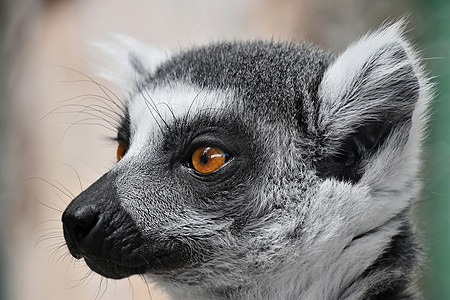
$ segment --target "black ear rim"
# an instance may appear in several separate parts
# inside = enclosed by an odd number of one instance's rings
[[[383,128],[382,122],[370,122],[356,129],[354,134],[352,134],[343,140],[339,149],[338,153],[329,156],[320,160],[317,165],[317,172],[319,176],[325,178],[332,177],[342,181],[348,181],[355,183],[361,179],[362,175],[361,161],[377,151],[383,141],[386,137],[387,128]]]
[[[359,182],[362,177],[363,173],[364,162],[378,152],[383,146],[385,142],[396,128],[405,127],[410,127],[411,123],[411,118],[408,119],[394,125],[393,123],[386,120],[371,121],[357,128],[354,133],[345,138],[342,142],[337,153],[326,157],[319,160],[316,165],[317,175],[322,178],[334,178],[341,181],[347,181],[354,184]]]

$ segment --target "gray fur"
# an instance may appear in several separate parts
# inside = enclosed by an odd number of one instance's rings
[[[92,269],[107,277],[120,278],[136,273],[145,273],[163,286],[175,299],[420,299],[414,284],[420,253],[411,221],[411,211],[420,189],[418,176],[420,147],[430,93],[430,86],[419,64],[417,55],[402,35],[402,23],[397,23],[368,35],[337,56],[309,45],[269,41],[227,42],[192,49],[159,61],[142,56],[143,49],[125,49],[121,57],[129,57],[129,70],[123,70],[124,77],[117,79],[128,96],[127,113],[119,130],[119,140],[129,143],[127,153],[112,169],[71,203],[63,216],[65,236],[73,256],[83,257]],[[195,145],[212,145],[230,152],[233,158],[216,172],[204,177],[194,172],[188,162]]]

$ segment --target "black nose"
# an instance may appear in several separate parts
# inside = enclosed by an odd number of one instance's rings
[[[99,217],[100,213],[95,206],[85,206],[83,207],[78,207],[73,210],[66,210],[63,214],[62,218],[64,234],[66,235],[66,239],[72,243],[79,248],[83,246],[91,232],[93,232],[95,227],[99,224]]]
[[[62,216],[63,230],[65,239],[68,247],[72,255],[77,258],[81,258],[87,254],[97,254],[103,250],[104,246],[104,240],[110,235],[111,227],[111,219],[115,216],[114,212],[116,211],[115,206],[118,206],[117,196],[114,186],[114,177],[110,175],[105,175],[74,199],[66,209]]]

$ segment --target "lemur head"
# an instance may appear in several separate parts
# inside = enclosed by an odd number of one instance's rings
[[[285,289],[286,297],[318,295],[318,285],[328,285],[318,299],[336,298],[347,293],[349,285],[363,274],[368,282],[376,282],[376,272],[370,272],[398,235],[409,231],[408,213],[418,192],[418,155],[429,89],[415,53],[402,36],[402,23],[397,23],[366,36],[338,56],[305,44],[255,41],[218,43],[189,50],[173,56],[160,56],[129,39],[122,39],[123,48],[112,47],[105,50],[116,55],[110,63],[115,71],[110,73],[127,93],[127,105],[118,134],[118,162],[104,175],[72,201],[63,215],[64,233],[70,252],[77,258],[83,258],[92,270],[111,279],[144,273],[163,283],[189,291],[232,298],[258,284],[261,295],[271,292],[269,287],[296,284]],[[408,264],[399,259],[394,263],[409,271],[414,264],[414,242],[408,240],[405,251],[412,262]]]

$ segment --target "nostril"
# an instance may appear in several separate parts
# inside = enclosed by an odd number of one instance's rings
[[[73,227],[73,234],[75,238],[77,243],[79,243],[83,241],[89,234],[96,225],[98,223],[99,215],[97,212],[96,214],[92,215],[92,217],[89,223],[89,220],[81,220],[84,221],[77,224]]]
[[[92,231],[96,226],[99,221],[99,217],[100,213],[95,210],[91,207],[80,207],[74,210],[68,211],[64,213],[62,218],[64,230],[66,237],[70,240],[75,244],[79,246],[86,240],[86,238]]]

